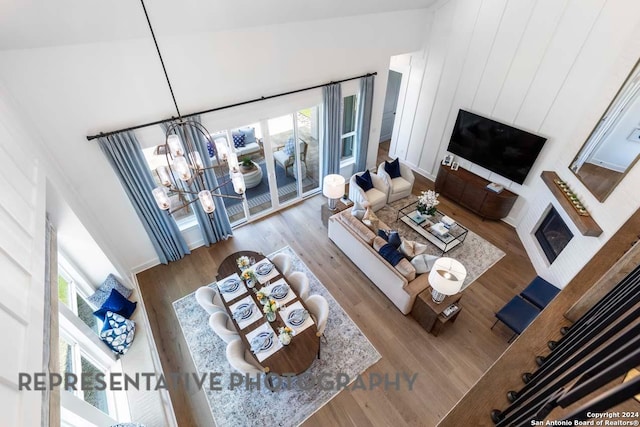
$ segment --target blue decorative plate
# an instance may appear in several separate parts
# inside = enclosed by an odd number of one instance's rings
[[[270,263],[263,263],[258,266],[255,270],[258,275],[265,276],[269,274],[272,270],[274,266]]]
[[[238,288],[240,284],[240,281],[236,279],[228,279],[223,282],[223,283],[219,288],[221,292],[226,293],[230,293],[235,292]]]
[[[288,315],[287,319],[287,323],[295,327],[300,326],[304,323],[308,315],[307,311],[303,309],[296,309],[292,311]]]
[[[272,347],[273,343],[273,333],[265,331],[260,333],[252,339],[251,343],[251,347],[254,352],[257,352],[267,350]]]
[[[288,285],[284,284],[280,284],[276,285],[271,289],[270,296],[277,300],[279,300],[283,299],[287,296],[289,292],[289,288]]]
[[[245,320],[251,317],[251,316],[253,312],[253,304],[244,303],[240,305],[239,305],[234,312],[234,318],[237,320]]]

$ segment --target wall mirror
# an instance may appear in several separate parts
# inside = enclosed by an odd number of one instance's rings
[[[571,170],[598,200],[602,202],[608,197],[625,175],[634,165],[640,155],[640,61],[639,61],[596,126],[570,166]]]

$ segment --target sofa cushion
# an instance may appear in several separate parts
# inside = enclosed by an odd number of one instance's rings
[[[104,325],[100,333],[100,337],[115,354],[125,354],[128,350],[134,338],[135,332],[135,322],[125,318],[118,314],[107,310],[104,320]]]
[[[403,178],[402,177],[398,177],[391,180],[391,191],[394,193],[400,193],[410,191],[412,187],[411,183]]]
[[[256,143],[255,130],[253,127],[244,127],[246,128],[241,128],[236,130],[244,135],[244,139],[245,145],[247,144]]]
[[[349,214],[344,214],[340,216],[340,217],[343,224],[351,230],[361,239],[369,245],[371,245],[376,234],[372,231],[357,218]]]
[[[239,132],[233,132],[232,135],[234,146],[236,148],[240,148],[245,146],[245,137],[243,133]]]
[[[286,143],[282,151],[289,156],[294,156],[295,154],[295,143],[293,137],[290,137]]]
[[[115,289],[112,289],[111,293],[108,298],[96,312],[92,313],[97,317],[104,320],[107,311],[111,311],[127,318],[131,316],[137,306],[137,302],[131,302]]]
[[[126,298],[130,297],[133,291],[122,284],[118,280],[113,274],[109,274],[107,277],[94,294],[87,298],[87,300],[95,309],[100,308],[109,297],[112,289],[115,289]]]
[[[394,246],[397,249],[401,247],[402,241],[399,234],[396,230],[388,230],[381,228],[378,231],[378,235]]]
[[[435,262],[439,257],[437,256],[426,254],[420,254],[422,255],[417,255],[411,260],[411,264],[415,269],[417,274],[421,274],[429,272],[433,266]]]
[[[389,174],[390,178],[397,178],[401,176],[399,159],[397,158],[391,162],[385,161],[385,165],[384,167],[385,171]]]
[[[355,201],[351,213],[353,216],[360,220],[363,218],[366,211],[366,209],[359,201]]]
[[[365,195],[369,203],[373,206],[377,206],[380,204],[384,205],[386,202],[387,197],[386,193],[383,192],[375,188],[372,188],[365,193]]]
[[[398,272],[409,282],[413,281],[416,277],[417,272],[414,266],[404,257],[395,267]]]
[[[402,253],[410,259],[416,256],[424,253],[427,249],[427,245],[417,242],[409,240],[403,240],[399,248]]]
[[[359,187],[364,191],[367,192],[372,189],[374,188],[374,187],[371,176],[369,171],[367,169],[362,175],[358,176],[356,176],[356,182]]]
[[[380,248],[386,244],[387,244],[386,240],[385,240],[379,236],[375,236],[372,242],[372,246],[373,248],[377,253],[380,249]]]
[[[394,267],[404,258],[402,254],[392,245],[387,243],[381,247],[378,252],[382,257]]]
[[[379,226],[379,220],[377,216],[376,216],[371,208],[367,208],[365,213],[362,219],[362,223],[368,227],[371,231],[375,232],[378,230]]]

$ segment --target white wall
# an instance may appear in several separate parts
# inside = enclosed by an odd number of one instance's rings
[[[392,152],[431,178],[435,178],[440,161],[444,157],[458,110],[462,108],[546,137],[548,141],[523,185],[518,185],[464,160],[459,164],[484,177],[504,184],[520,196],[506,221],[514,225],[539,274],[558,286],[564,286],[640,204],[640,195],[631,193],[635,179],[640,172],[634,169],[604,204],[599,204],[568,170],[568,166],[633,66],[640,53],[640,3],[633,0],[545,0],[497,1],[451,0],[434,11],[432,26],[423,51],[412,55],[405,105],[416,105],[413,109],[405,108],[396,140],[392,142]],[[576,228],[568,221],[576,237],[550,268],[544,260],[531,234],[549,203],[557,204],[539,177],[542,170],[554,170],[575,189],[605,232],[598,238],[582,237]]]
[[[86,142],[86,135],[164,118],[175,114],[151,39],[141,39],[47,48],[0,52],[0,77],[20,106],[21,112],[44,142],[40,152],[65,175],[69,187],[59,186],[60,193],[73,192],[78,196],[82,210],[70,203],[82,222],[111,259],[128,271],[158,261],[145,233],[117,179],[95,142]],[[161,38],[159,42],[181,111],[186,113],[374,71],[378,71],[370,140],[377,141],[389,56],[416,50],[422,45],[426,11],[418,10],[288,24],[280,26]]]

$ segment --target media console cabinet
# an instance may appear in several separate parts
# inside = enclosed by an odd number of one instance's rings
[[[447,166],[441,165],[436,178],[435,187],[436,192],[461,205],[471,210],[486,219],[498,220],[507,216],[514,204],[518,196],[514,193],[504,188],[501,192],[497,193],[486,188],[486,186],[491,182],[462,168],[454,170]]]

